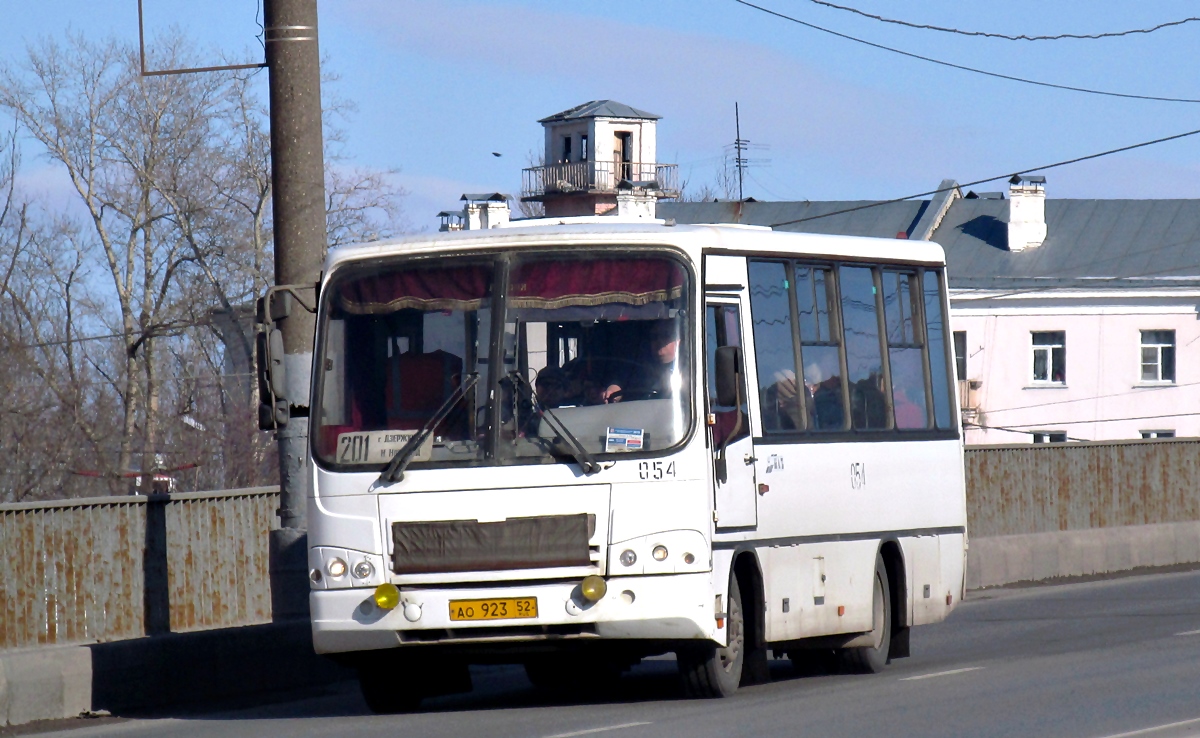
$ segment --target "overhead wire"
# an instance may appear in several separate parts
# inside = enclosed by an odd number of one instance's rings
[[[0,352],[9,351],[28,350],[77,343],[117,338],[128,338],[136,336],[141,338],[162,337],[170,336],[172,331],[187,328],[213,326],[214,322],[207,320],[201,321],[192,321],[155,326],[156,330],[125,332],[119,332],[53,340],[32,343],[9,345],[0,344]]]
[[[964,423],[964,429],[994,430],[1029,436],[1047,433],[1053,431],[1043,431],[1020,430],[1010,427],[985,425],[976,423]],[[1087,439],[1074,437],[1064,434],[1067,441],[1087,442],[1093,439]]]
[[[946,67],[991,77],[1030,85],[1088,94],[1138,100],[1180,103],[1200,103],[1200,99],[1145,95],[1118,92],[1040,81],[976,68],[930,57],[873,42],[810,23],[788,15],[745,0],[734,0],[736,3],[802,26],[874,48]]]
[[[1035,405],[1017,406],[1007,408],[993,409],[989,408],[984,411],[989,415],[997,413],[1034,409],[1038,409],[1051,406],[1093,401],[1163,390],[1200,385],[1200,382],[1188,382],[1157,385],[1149,385],[1124,392],[1119,392],[1073,399],[1039,403]]]
[[[1092,34],[1073,34],[1069,33],[1049,35],[1011,35],[992,32],[970,31],[955,28],[915,23],[874,14],[853,7],[840,5],[824,0],[808,0],[817,5],[848,12],[873,20],[920,30],[928,30],[967,36],[1016,41],[1081,40],[1093,40],[1122,37],[1140,34],[1149,34],[1167,28],[1179,26],[1200,20],[1200,18],[1192,17],[1164,22],[1148,28],[1131,29],[1123,31]]]
[[[953,185],[906,196],[879,201],[875,201],[852,207],[819,214],[770,224],[772,228],[815,220],[906,201],[917,198],[931,196],[950,191],[974,186],[1035,172],[1048,170],[1171,141],[1200,134],[1200,128],[1190,131],[1121,147],[1040,166],[1033,167],[965,183],[957,183]],[[745,0],[734,0],[740,3]]]

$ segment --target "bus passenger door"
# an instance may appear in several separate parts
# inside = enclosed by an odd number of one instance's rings
[[[740,307],[737,299],[716,299],[707,301],[705,314],[707,398],[707,415],[715,495],[715,505],[718,528],[744,528],[757,526],[757,500],[754,457],[749,418],[744,357],[739,357],[738,394],[740,406],[719,404],[717,386],[717,362],[718,348],[730,346],[742,349]]]

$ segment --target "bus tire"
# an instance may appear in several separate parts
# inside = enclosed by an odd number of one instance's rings
[[[392,714],[412,712],[418,709],[423,698],[418,684],[397,674],[394,669],[388,669],[381,663],[361,664],[358,669],[358,678],[361,692],[370,711],[377,714]]]
[[[872,601],[873,615],[872,645],[844,649],[844,661],[849,670],[858,673],[880,673],[888,663],[891,644],[892,623],[891,598],[888,574],[882,558],[877,555],[874,580]]]
[[[678,667],[685,694],[693,698],[722,698],[732,696],[739,686],[742,676],[745,651],[745,621],[740,591],[736,577],[732,577],[730,584],[727,608],[728,645],[723,647],[710,644],[677,652]]]

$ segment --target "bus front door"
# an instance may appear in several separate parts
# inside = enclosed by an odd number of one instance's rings
[[[753,447],[748,410],[744,356],[739,377],[741,407],[720,405],[716,389],[716,356],[718,347],[733,346],[743,348],[740,311],[737,299],[722,300],[710,299],[706,306],[705,316],[708,413],[717,528],[751,528],[757,526],[757,496]]]

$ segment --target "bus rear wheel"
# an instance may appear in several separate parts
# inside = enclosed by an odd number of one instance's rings
[[[891,644],[892,622],[890,587],[886,567],[881,556],[877,555],[875,571],[872,603],[874,628],[871,632],[871,645],[848,648],[843,651],[844,661],[849,670],[860,673],[880,673],[888,662]]]
[[[741,682],[745,653],[745,621],[740,591],[736,576],[730,582],[726,622],[728,641],[726,646],[720,647],[710,644],[692,649],[680,650],[677,654],[678,667],[686,696],[697,698],[720,698],[732,696]]]

